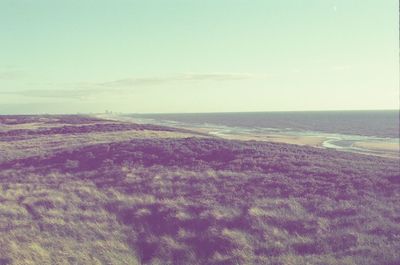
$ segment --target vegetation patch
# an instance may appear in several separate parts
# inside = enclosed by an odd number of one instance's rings
[[[400,186],[396,179],[398,172],[398,160],[374,157],[299,146],[251,141],[244,142],[192,136],[183,138],[164,137],[143,138],[87,144],[58,150],[45,149],[47,155],[30,155],[16,154],[0,161],[0,264],[206,264],[397,264],[400,260],[400,207]],[[80,124],[75,116],[68,124],[91,126],[85,134],[89,137],[96,135],[91,124],[96,121],[83,119]],[[40,121],[56,125],[64,117],[54,117],[52,121]],[[37,141],[44,141],[39,135],[31,134]],[[30,117],[22,117],[28,122],[38,121]],[[47,138],[57,137],[50,132]]]

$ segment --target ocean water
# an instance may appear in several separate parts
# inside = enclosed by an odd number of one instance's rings
[[[320,111],[298,112],[253,112],[231,113],[202,113],[180,114],[132,114],[128,116],[153,122],[167,124],[201,126],[224,126],[228,128],[238,128],[254,130],[267,130],[283,132],[287,131],[310,132],[318,132],[338,134],[365,136],[388,138],[399,138],[399,111],[393,110],[388,111]]]
[[[365,142],[379,142],[399,145],[399,111],[393,110],[389,111],[344,111],[276,112],[216,113],[165,114],[132,114],[123,116],[138,123],[150,123],[175,127],[192,128],[206,128],[209,133],[219,136],[240,135],[247,135],[251,134],[264,135],[317,136],[321,136],[326,139],[321,146],[344,151],[349,151],[365,153],[382,153],[378,151],[369,150],[358,147],[352,144],[360,141]]]

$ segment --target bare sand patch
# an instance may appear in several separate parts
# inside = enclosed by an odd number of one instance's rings
[[[322,146],[322,143],[327,139],[326,137],[310,136],[288,136],[280,135],[282,136],[276,135],[269,135],[271,136],[267,136],[267,141],[277,142],[284,143],[300,145],[317,146]]]
[[[264,141],[282,143],[299,145],[303,145],[317,147],[322,147],[322,144],[329,138],[322,136],[303,136],[297,135],[275,134],[270,134],[248,133],[235,134],[225,133],[215,133],[214,131],[207,128],[188,127],[187,129],[198,132],[203,133],[209,134],[211,136],[216,136],[225,139],[233,140],[250,141],[254,140],[257,141]]]
[[[256,135],[258,134],[252,135],[229,135],[225,134],[223,135],[218,135],[222,138],[234,140],[238,140],[251,141],[249,140],[264,141],[282,143],[300,145],[304,145],[318,147],[322,146],[322,144],[326,139],[326,137],[310,136],[302,136],[280,135]]]
[[[360,141],[361,142],[356,142],[352,145],[355,147],[371,150],[382,151],[396,152],[400,152],[400,144],[398,143],[380,142],[378,141],[374,142],[370,141],[366,142]]]

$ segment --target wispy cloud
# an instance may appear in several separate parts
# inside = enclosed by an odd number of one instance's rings
[[[105,90],[102,91],[97,89],[30,89],[28,90],[22,90],[10,91],[0,92],[0,94],[18,95],[23,96],[29,97],[52,98],[57,98],[82,99],[87,98],[94,94],[100,94],[98,93],[108,92]]]
[[[18,70],[0,70],[0,80],[13,80],[18,79],[25,76],[26,74],[25,72]]]
[[[110,87],[127,87],[134,86],[155,85],[159,85],[167,83],[177,82],[194,81],[228,81],[249,79],[260,78],[261,75],[250,74],[246,73],[186,73],[182,74],[160,77],[149,77],[129,78],[100,83],[98,85]]]
[[[235,81],[242,80],[263,78],[267,76],[244,73],[187,73],[181,74],[158,77],[137,77],[94,83],[90,83],[86,82],[82,83],[69,84],[68,87],[74,87],[69,89],[59,89],[56,87],[65,87],[65,85],[50,84],[56,88],[52,89],[48,88],[42,89],[31,89],[0,92],[0,94],[8,94],[19,95],[28,97],[81,99],[88,98],[94,95],[105,93],[132,93],[143,87],[150,86],[160,86],[171,83],[194,82],[202,82],[206,81],[213,82]]]
[[[336,71],[345,71],[353,69],[356,66],[348,64],[344,64],[342,65],[336,65],[331,68],[331,70]]]

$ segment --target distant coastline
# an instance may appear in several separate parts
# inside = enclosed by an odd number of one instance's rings
[[[243,128],[250,129],[268,129],[284,131],[305,131],[331,133],[389,138],[399,138],[399,110],[366,110],[364,111],[307,111],[285,112],[242,112],[232,113],[209,113],[153,114],[128,114],[124,116],[164,123],[165,124],[189,124],[197,126],[222,126]]]
[[[116,115],[117,119],[139,123],[148,123],[190,129],[227,139],[267,141],[310,146],[345,151],[389,157],[399,158],[399,126],[398,111],[394,110],[386,111],[332,111],[310,112],[265,112],[243,113],[210,113],[170,114],[134,114]]]

